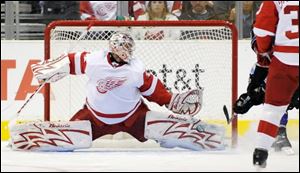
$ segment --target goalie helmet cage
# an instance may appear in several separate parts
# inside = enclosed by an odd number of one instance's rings
[[[130,32],[136,41],[136,49],[133,54],[140,58],[145,64],[147,70],[160,78],[169,90],[177,92],[197,87],[204,87],[204,93],[203,108],[200,112],[201,119],[205,119],[206,115],[209,115],[207,119],[225,119],[221,108],[225,105],[230,108],[237,98],[237,71],[238,67],[237,58],[237,30],[234,24],[224,21],[120,21],[78,21],[55,21],[49,24],[45,31],[44,49],[45,59],[55,58],[65,51],[90,51],[101,48],[108,48],[107,42],[113,32],[120,31]],[[68,104],[72,107],[78,102],[83,105],[84,98],[76,99],[70,97],[78,94],[80,89],[76,89],[74,94],[70,93],[70,96],[61,96],[76,87],[81,83],[70,77],[72,79],[65,79],[56,83],[64,83],[63,80],[68,80],[66,88],[58,86],[58,90],[63,94],[56,94],[53,89],[55,84],[46,84],[44,92],[44,118],[46,121],[53,120],[54,114],[68,114],[56,109],[64,104]],[[232,120],[231,129],[231,143],[234,148],[237,143],[237,116]],[[71,112],[69,116],[77,112],[81,107],[76,106],[75,110],[70,108]],[[60,97],[69,99],[56,104],[52,102],[58,102]],[[153,110],[162,109],[154,106]],[[229,110],[229,114],[233,115],[232,110]],[[67,120],[71,118],[67,116]]]

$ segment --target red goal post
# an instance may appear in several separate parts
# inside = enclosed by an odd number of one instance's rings
[[[99,47],[107,47],[107,41],[112,33],[116,31],[122,31],[131,32],[136,41],[136,49],[134,53],[151,69],[148,70],[158,76],[171,91],[181,91],[199,86],[204,87],[204,103],[203,110],[200,111],[199,117],[205,119],[225,119],[222,110],[222,106],[225,105],[230,109],[237,98],[237,72],[238,67],[237,58],[237,30],[234,24],[224,21],[54,21],[48,25],[45,31],[44,49],[45,59],[55,58],[61,53],[68,51],[81,51],[85,50],[90,51]],[[58,103],[62,94],[55,93],[54,89],[56,84],[45,84],[44,100],[44,120],[53,120],[53,114],[68,114],[57,110],[62,104],[68,103],[70,107],[76,105],[83,104],[82,99],[72,98],[73,96],[78,94],[81,89],[74,89],[76,94],[71,93],[67,96],[62,96],[65,101]],[[65,94],[82,83],[72,78],[62,80],[68,80],[66,86],[57,86],[57,90]],[[234,147],[237,142],[237,118],[234,118],[231,125],[231,139]],[[71,116],[75,110],[69,107]],[[232,110],[228,111],[232,115]],[[78,105],[75,109],[79,110]],[[67,115],[66,119],[71,118]],[[154,107],[155,110],[160,108]]]

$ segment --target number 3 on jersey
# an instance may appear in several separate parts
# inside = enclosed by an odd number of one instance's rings
[[[289,5],[284,8],[284,14],[290,15],[291,19],[291,22],[292,26],[290,27],[293,27],[297,29],[297,32],[287,31],[285,33],[286,37],[290,39],[294,39],[299,38],[299,29],[298,24],[299,26],[299,6],[293,5]],[[291,15],[292,13],[293,12],[297,14],[295,15]],[[296,16],[296,18],[291,18],[294,17],[295,17]]]

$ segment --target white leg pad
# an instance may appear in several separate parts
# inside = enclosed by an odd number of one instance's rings
[[[21,124],[17,124],[13,126],[10,130],[11,138],[11,145],[13,150],[38,151],[72,151],[76,149],[88,148],[91,147],[92,143],[91,122],[87,121],[73,121],[71,122],[32,122]]]
[[[163,147],[170,148],[179,147],[194,150],[200,151],[205,150],[220,150],[225,149],[224,137],[225,135],[225,128],[221,126],[214,125],[205,123],[203,121],[193,118],[189,117],[191,116],[166,114],[158,112],[153,111],[149,111],[146,116],[145,133],[145,138],[155,140]]]

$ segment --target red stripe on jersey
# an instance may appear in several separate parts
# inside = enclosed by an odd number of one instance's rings
[[[278,130],[278,126],[275,125],[266,121],[262,120],[260,120],[258,128],[258,132],[263,133],[270,136],[275,138],[277,135]]]
[[[139,88],[140,92],[144,92],[148,90],[151,86],[153,81],[153,77],[154,79],[153,75],[146,72],[143,73],[143,78],[144,84]]]
[[[83,52],[80,57],[80,63],[81,73],[84,74],[85,72],[86,67],[86,63],[85,59],[84,59],[86,55],[88,52]]]
[[[90,109],[92,109],[92,110],[97,116],[105,118],[121,118],[125,117],[129,114],[135,111],[137,108],[141,103],[141,101],[139,101],[131,111],[125,113],[113,114],[107,114],[99,112],[91,108],[91,107],[86,99],[86,103]]]
[[[70,68],[70,74],[76,75],[75,74],[75,53],[72,53],[68,54],[68,55],[70,62],[70,66],[69,64]]]
[[[294,53],[299,53],[299,47],[297,46],[281,46],[275,45],[274,47],[274,51],[279,52]]]

